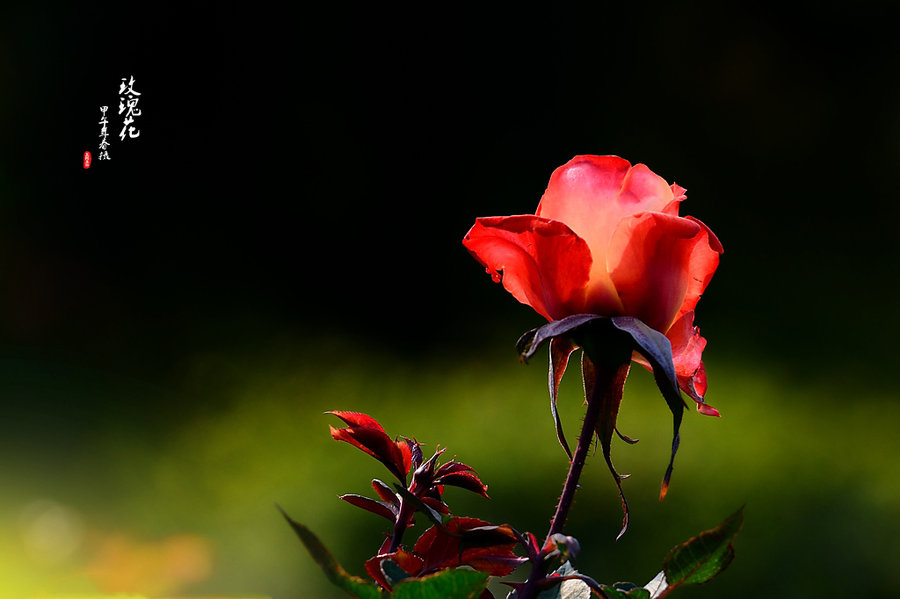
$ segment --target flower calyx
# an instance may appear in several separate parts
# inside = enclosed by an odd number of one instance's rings
[[[665,496],[673,470],[674,460],[680,441],[679,430],[686,404],[681,395],[681,387],[673,360],[670,340],[662,333],[653,329],[638,319],[630,316],[606,316],[594,314],[576,314],[552,322],[527,332],[517,341],[517,349],[521,360],[527,362],[545,342],[550,344],[550,384],[551,410],[555,423],[559,442],[572,460],[572,455],[564,435],[556,404],[559,386],[571,355],[577,349],[583,349],[582,368],[587,402],[599,402],[600,408],[597,420],[594,425],[606,462],[619,490],[625,514],[621,535],[628,526],[628,508],[621,484],[626,475],[620,475],[613,466],[610,455],[612,436],[614,432],[628,443],[637,442],[618,431],[616,424],[624,380],[633,354],[646,364],[653,373],[656,383],[673,415],[673,438],[669,462],[662,481],[660,499]],[[719,413],[695,394],[694,398],[701,413]]]

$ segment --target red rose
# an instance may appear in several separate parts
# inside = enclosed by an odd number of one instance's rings
[[[699,401],[707,389],[701,356],[706,342],[693,325],[694,308],[718,265],[722,246],[711,230],[695,218],[678,216],[679,205],[685,198],[685,189],[675,184],[670,185],[643,164],[633,165],[618,156],[578,156],[554,171],[535,215],[478,218],[462,243],[513,296],[551,321],[582,313],[610,316],[633,316],[666,335],[671,343],[675,369],[681,389]],[[717,415],[715,409],[700,403],[701,411]]]

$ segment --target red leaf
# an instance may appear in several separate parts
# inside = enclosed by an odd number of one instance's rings
[[[397,508],[390,504],[382,503],[366,497],[354,494],[346,494],[339,497],[343,500],[351,504],[381,516],[392,522],[396,520]]]
[[[487,486],[481,482],[479,478],[474,473],[468,472],[460,472],[453,474],[449,474],[439,478],[435,482],[440,484],[460,487],[469,490],[485,497],[489,497],[486,492]]]
[[[387,554],[380,554],[366,561],[365,566],[366,570],[373,579],[382,587],[387,590],[391,590],[391,587],[384,575],[380,566],[382,561],[389,559],[396,563],[399,567],[414,577],[418,577],[422,572],[423,560],[417,556],[403,550],[399,550],[395,552]]]
[[[399,504],[399,500],[391,488],[384,482],[378,479],[373,479],[372,484],[373,488],[382,500],[398,505]]]
[[[431,527],[418,539],[413,552],[424,559],[423,572],[426,573],[441,569],[467,565],[475,569],[496,576],[504,576],[510,573],[521,563],[527,559],[516,556],[512,552],[518,541],[508,525],[496,526],[474,518],[452,518],[444,528]]]
[[[336,416],[343,420],[347,424],[351,426],[360,426],[368,428],[373,428],[384,431],[380,424],[372,417],[362,413],[339,411],[327,411],[326,414],[331,414]]]
[[[449,508],[444,502],[434,498],[428,497],[422,497],[421,501],[439,513],[445,515],[450,513]]]
[[[436,477],[440,477],[449,474],[460,472],[470,472],[475,470],[471,466],[454,460],[446,463],[439,467],[436,473]]]
[[[368,415],[351,412],[328,412],[337,416],[352,426],[339,429],[330,426],[331,436],[336,440],[347,442],[379,460],[400,480],[405,482],[411,463],[411,449],[406,441],[393,441],[385,432],[379,423]]]

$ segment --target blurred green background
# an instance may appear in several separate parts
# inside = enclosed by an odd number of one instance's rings
[[[727,250],[697,314],[708,345],[709,401],[723,412],[722,420],[687,414],[673,482],[664,504],[656,500],[670,441],[670,415],[647,373],[637,367],[629,379],[619,424],[641,443],[612,448],[632,507],[632,525],[619,543],[620,505],[601,458],[592,457],[567,528],[584,546],[578,567],[602,582],[651,580],[669,548],[747,504],[733,566],[710,586],[684,590],[683,597],[814,597],[837,591],[882,597],[897,594],[900,514],[899,409],[892,378],[897,362],[897,168],[900,163],[900,41],[880,4],[640,3],[525,9],[286,7],[209,3],[109,5],[86,2],[54,5],[6,4],[0,16],[0,596],[13,597],[88,592],[338,598],[276,511],[275,503],[316,531],[349,570],[358,574],[386,531],[378,518],[335,499],[342,492],[368,493],[370,479],[387,475],[379,463],[328,436],[329,409],[368,411],[392,433],[411,436],[475,466],[489,487],[490,501],[450,488],[446,496],[457,512],[544,533],[567,466],[549,415],[543,354],[525,367],[516,362],[513,341],[542,320],[491,282],[459,242],[476,216],[533,212],[552,170],[578,153],[618,154],[688,188],[684,212],[699,217],[717,233]],[[142,94],[141,137],[112,147],[110,162],[97,162],[99,105],[116,106],[119,79],[133,75]],[[560,405],[571,440],[581,423],[580,389],[574,372],[566,379]],[[80,165],[85,149],[96,154],[90,171]]]

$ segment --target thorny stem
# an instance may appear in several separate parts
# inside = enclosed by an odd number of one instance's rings
[[[561,495],[544,543],[545,547],[553,535],[562,532],[578,486],[579,479],[586,461],[603,407],[610,401],[620,399],[630,360],[630,352],[623,358],[609,354],[602,356],[601,360],[593,359],[596,370],[596,378],[591,384],[585,379],[585,388],[587,403],[587,407],[576,449],[573,455]],[[544,578],[544,565],[539,558],[533,563],[531,572],[524,585],[517,594],[517,599],[533,599],[538,593],[537,583]],[[618,393],[616,399],[611,396]]]
[[[577,446],[570,465],[563,489],[544,544],[545,545],[552,535],[561,532],[578,487],[578,482],[589,452],[597,419],[598,419],[601,401],[590,401],[588,404]],[[543,578],[543,569],[544,565],[541,560],[537,560],[533,563],[531,572],[525,584],[518,594],[518,599],[532,599],[538,592],[536,585],[539,580]]]
[[[579,481],[592,441],[600,411],[601,402],[592,397],[588,404],[578,442],[555,513],[551,521],[551,525],[545,540],[549,540],[551,536],[562,531],[575,496]]]

